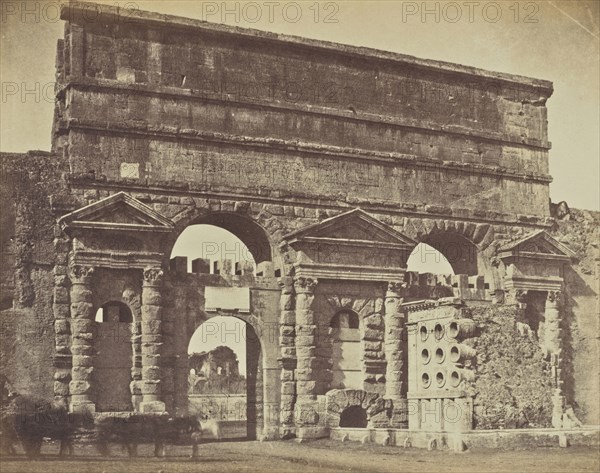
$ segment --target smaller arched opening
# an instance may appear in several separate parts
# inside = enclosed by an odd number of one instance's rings
[[[131,310],[125,303],[117,301],[113,301],[105,304],[97,310],[95,317],[95,321],[99,323],[113,322],[128,323],[133,323],[133,316]]]
[[[351,310],[344,309],[337,312],[332,318],[330,322],[330,328],[335,330],[344,329],[359,329],[359,318],[357,313]]]
[[[361,355],[360,319],[357,313],[349,309],[341,309],[333,315],[330,321],[329,332],[331,339],[332,377],[330,389],[362,389],[362,368],[360,364]]]
[[[367,413],[365,409],[358,405],[348,407],[341,412],[340,418],[339,427],[346,428],[366,428],[368,425],[368,420]]]
[[[219,421],[222,429],[223,438],[256,440],[262,433],[263,413],[262,355],[260,341],[252,325],[240,318],[218,315],[204,321],[193,334],[188,345],[188,408],[190,413]]]
[[[131,411],[133,407],[130,386],[133,363],[133,353],[131,340],[133,316],[130,307],[125,303],[118,301],[109,301],[101,306],[97,311],[95,317],[97,336],[95,343],[96,353],[93,375],[96,398],[96,409],[100,412],[108,412]]]

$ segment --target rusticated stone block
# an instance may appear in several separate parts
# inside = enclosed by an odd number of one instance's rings
[[[295,328],[294,326],[290,326],[282,325],[284,326],[280,326],[280,332],[281,336],[285,336],[294,337],[295,335]]]
[[[81,340],[73,340],[73,344],[71,346],[71,353],[74,355],[82,355],[90,356],[95,354],[95,348],[91,345],[87,343],[81,345]],[[77,341],[80,343],[75,343]]]
[[[64,319],[69,318],[71,317],[70,306],[69,304],[59,304],[55,302],[53,308],[53,314],[55,319]]]
[[[87,318],[88,319],[93,319],[94,314],[93,311],[93,304],[86,302],[79,302],[77,303],[71,303],[71,317],[75,319]]]
[[[60,286],[55,286],[54,289],[53,293],[54,299],[54,303],[59,304],[67,304],[70,302],[69,291],[66,287]]]
[[[315,357],[317,353],[317,348],[313,346],[299,346],[295,348],[296,356],[299,358],[304,358]]]
[[[162,320],[145,320],[141,322],[142,331],[142,335],[147,334],[158,335],[162,333]]]
[[[317,326],[315,325],[298,325],[300,324],[296,325],[296,333],[297,337],[309,336],[313,336],[317,334]]]
[[[366,328],[374,329],[376,330],[380,330],[384,328],[383,316],[382,316],[378,314],[375,314],[364,318],[364,324]]]
[[[161,291],[159,291],[154,288],[146,287],[143,292],[143,296],[142,301],[143,307],[153,307],[151,306],[162,307],[163,305],[164,300]],[[185,270],[181,272],[186,272]]]
[[[142,394],[148,394],[152,395],[159,394],[160,392],[161,383],[160,380],[142,380],[141,382],[142,390]]]
[[[294,326],[296,322],[295,312],[289,311],[282,311],[281,315],[280,316],[280,323],[286,325],[290,325]]]
[[[91,393],[92,389],[90,382],[86,381],[71,381],[69,384],[69,391],[71,395],[80,395],[87,394]]]
[[[158,356],[161,354],[162,348],[162,344],[154,343],[142,343],[141,351],[143,356],[149,356],[151,355]]]
[[[72,287],[70,295],[71,303],[73,304],[82,303],[86,303],[92,300],[93,295],[92,291],[88,289],[84,289],[82,285],[77,285]],[[60,289],[55,287],[55,294],[57,289]],[[63,302],[65,301],[60,301]]]
[[[314,425],[318,424],[319,420],[319,415],[316,409],[316,404],[296,404],[295,413],[295,422],[299,425]]]
[[[383,340],[384,336],[383,330],[365,329],[364,333],[362,338],[366,340]]]
[[[293,381],[294,379],[294,373],[292,370],[282,369],[280,373],[280,380],[283,381]]]
[[[282,396],[285,395],[295,395],[296,391],[296,383],[294,382],[283,382],[281,386],[281,390]]]
[[[382,342],[378,341],[372,341],[366,340],[368,341],[364,341],[364,350],[367,351],[373,351],[378,352],[382,350]]]
[[[142,369],[142,379],[147,380],[156,380],[161,378],[161,371],[160,367],[156,366],[143,366]],[[163,381],[165,381],[164,378],[163,376]]]
[[[296,309],[296,325],[314,325],[316,318],[315,314],[313,310],[300,310]]]
[[[94,368],[90,366],[74,366],[71,372],[72,380],[77,381],[89,381],[91,378],[94,371]]]
[[[313,335],[297,335],[296,338],[296,347],[307,346],[314,346],[316,345],[317,337]]]
[[[162,317],[164,309],[160,306],[154,305],[147,305],[143,304],[141,308],[142,318],[142,323],[152,321],[160,321]]]
[[[162,344],[163,336],[162,334],[143,334],[143,335],[136,337],[136,341],[139,342],[147,344]]]
[[[141,395],[142,393],[142,382],[138,380],[135,380],[130,382],[130,391],[131,391],[133,395]]]
[[[70,332],[70,326],[68,321],[64,319],[58,319],[60,320],[55,320],[54,326],[56,335],[57,334],[69,334]]]
[[[290,358],[296,357],[297,349],[294,347],[289,347],[283,346],[281,349],[281,356],[284,357],[292,357]]]
[[[74,353],[72,360],[73,366],[76,367],[92,367],[93,365],[94,358],[93,356],[83,355],[75,355]]]
[[[70,334],[62,334],[58,335],[55,335],[55,345],[58,346],[70,346],[71,342],[71,338]]]
[[[156,354],[152,354],[146,355],[144,352],[142,355],[142,366],[146,367],[151,366],[160,366],[160,355]]]
[[[302,379],[299,375],[296,384],[296,389],[298,394],[317,394],[317,388],[318,384],[317,381],[310,381]]]
[[[56,369],[53,378],[57,381],[67,382],[71,380],[71,370],[65,369]]]
[[[54,395],[57,396],[65,396],[69,395],[69,382],[55,381],[54,384]]]
[[[280,422],[284,425],[289,425],[293,424],[294,416],[293,405],[292,403],[292,407],[289,409],[282,409],[280,412]]]

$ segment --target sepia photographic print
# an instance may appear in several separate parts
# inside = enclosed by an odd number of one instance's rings
[[[600,471],[600,2],[596,0],[304,1],[105,0],[94,2],[47,0],[0,0],[0,218],[0,472],[5,473],[218,473],[259,472],[571,473]]]

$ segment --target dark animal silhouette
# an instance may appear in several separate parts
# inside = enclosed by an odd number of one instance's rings
[[[203,438],[203,429],[197,417],[192,416],[178,417],[170,417],[166,414],[132,414],[124,416],[104,416],[100,415],[96,418],[95,427],[98,450],[103,455],[110,455],[109,444],[116,443],[127,449],[129,456],[133,457],[137,456],[137,448],[139,444],[149,443],[154,444],[154,455],[160,457],[165,456],[165,445],[192,445],[192,451],[191,457],[195,458],[198,453],[198,446]],[[214,433],[213,437],[220,438],[220,433]]]

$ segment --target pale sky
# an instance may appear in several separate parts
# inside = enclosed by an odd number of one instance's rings
[[[268,2],[228,2],[225,9],[222,2],[184,1],[143,1],[127,2],[111,0],[102,3],[134,6],[140,9],[336,42],[363,46],[549,80],[554,83],[555,92],[548,102],[549,118],[549,136],[554,148],[550,152],[550,172],[555,179],[550,188],[553,202],[566,200],[571,207],[599,210],[600,145],[599,141],[600,115],[599,2],[574,0],[446,2],[413,2],[399,1],[277,2],[271,8]],[[2,151],[23,152],[32,149],[49,150],[53,108],[52,93],[56,40],[62,36],[63,23],[57,19],[56,1],[12,1],[2,0],[1,66],[2,100],[0,147]],[[23,2],[33,13],[21,15]],[[253,22],[259,12],[262,19]],[[221,18],[226,9],[232,12]]]

